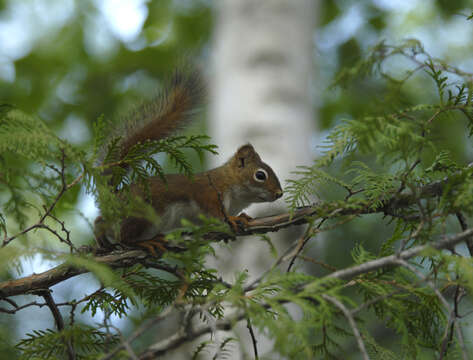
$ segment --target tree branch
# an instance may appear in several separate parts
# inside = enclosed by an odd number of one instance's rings
[[[417,246],[394,255],[388,256],[361,264],[347,269],[336,271],[320,279],[334,278],[348,280],[356,276],[383,268],[389,266],[396,267],[404,265],[406,260],[419,255],[428,249],[433,248],[438,250],[450,248],[463,241],[473,235],[473,228],[445,238],[427,245]],[[187,342],[192,341],[205,334],[214,332],[217,329],[226,331],[231,330],[236,323],[246,318],[246,313],[240,313],[224,320],[220,320],[211,326],[202,326],[197,328],[190,332],[178,332],[166,339],[152,345],[145,352],[140,355],[139,360],[147,360],[156,358],[158,356],[163,355],[172,350]],[[295,290],[297,291],[303,291],[308,284]],[[263,308],[269,308],[269,304],[263,304]],[[456,332],[461,336],[461,331]],[[358,337],[357,339],[358,345],[360,346]],[[464,341],[460,340],[462,346]],[[287,301],[281,301],[282,304]],[[348,312],[352,316],[352,313]]]
[[[59,234],[44,224],[45,221],[48,216],[55,219],[52,215],[53,210],[61,198],[69,188],[66,182],[66,178],[65,169],[66,169],[65,160],[66,159],[65,150],[61,147],[61,156],[60,161],[61,165],[61,169],[59,170],[55,167],[51,165],[49,167],[58,174],[61,179],[62,186],[59,192],[49,206],[50,207],[44,206],[45,213],[40,217],[37,223],[8,238],[6,236],[2,243],[1,247],[5,247],[12,241],[20,236],[25,234],[30,231],[37,228],[46,228],[58,237],[61,241],[67,243],[73,251],[75,246],[69,241],[69,235],[67,232],[67,240],[63,239]],[[63,231],[65,229],[63,222],[62,224]]]
[[[41,289],[36,291],[36,295],[42,296],[50,310],[54,318],[58,332],[61,332],[64,328],[64,322],[61,314],[56,303],[55,303],[53,298],[51,294],[51,290],[47,289]],[[63,336],[63,340],[67,350],[68,359],[73,360],[76,358],[74,349],[72,345],[71,339],[64,338]]]
[[[60,282],[78,275],[88,272],[86,268],[79,268],[65,263],[39,274],[35,274],[19,279],[7,281],[0,283],[0,298],[28,293],[40,289],[46,289]],[[138,263],[149,256],[144,251],[138,250],[128,250],[102,256],[94,257],[94,260],[100,263],[108,265],[114,268],[125,267],[131,266]]]
[[[328,275],[327,278],[334,278],[348,280],[361,274],[377,270],[387,266],[399,266],[399,260],[406,260],[418,256],[423,252],[431,248],[439,250],[444,249],[448,249],[467,239],[473,235],[473,227],[464,231],[451,236],[445,237],[441,240],[424,245],[416,246],[396,254],[365,262],[365,263],[346,269],[336,271]]]
[[[391,200],[378,209],[373,209],[368,206],[360,209],[331,208],[331,212],[327,216],[327,207],[331,205],[327,203],[317,203],[312,206],[305,207],[298,209],[292,214],[288,213],[250,220],[247,228],[237,232],[236,236],[276,231],[291,226],[307,223],[309,218],[324,213],[324,218],[367,213],[383,212],[389,208],[410,206],[416,200],[410,195],[404,195]],[[60,282],[88,271],[84,268],[80,268],[67,264],[62,264],[41,274],[35,274],[19,279],[0,283],[0,298],[22,294],[36,290],[48,288]],[[149,256],[146,252],[136,250],[114,252],[106,255],[93,257],[95,261],[115,268],[131,266],[140,263]],[[423,187],[421,193],[425,196],[435,196],[441,193],[446,179]],[[385,258],[379,259],[363,264],[363,266],[377,268],[391,264],[397,256],[393,255],[391,260]],[[412,248],[400,254],[414,254],[403,259],[415,256],[429,246],[425,245]],[[232,236],[227,233],[213,233],[208,236],[209,240],[226,240]],[[445,248],[444,242],[451,246],[457,243],[453,240],[444,240],[431,245],[436,248]],[[473,235],[473,231],[467,230],[458,234],[459,238],[458,242],[465,240],[468,236]],[[354,270],[346,269],[331,274],[336,278],[339,273],[342,279],[347,274],[351,274]],[[170,247],[170,251],[181,251],[186,249]],[[465,238],[462,234],[468,234]],[[357,276],[356,272],[351,276]]]
[[[240,236],[261,233],[274,232],[287,227],[307,223],[310,218],[319,217],[326,219],[349,215],[357,215],[381,212],[385,214],[392,214],[395,210],[412,206],[418,199],[415,195],[408,194],[397,194],[376,209],[362,201],[356,206],[347,208],[342,205],[336,206],[329,202],[318,202],[312,205],[296,209],[293,213],[286,213],[267,217],[257,218],[250,220],[247,227],[237,231],[234,236],[227,233],[211,233],[206,236],[209,241],[235,239],[235,236]],[[69,264],[65,263],[45,272],[28,276],[23,278],[0,283],[0,298],[23,294],[40,289],[46,289],[60,282],[89,271],[84,268],[78,268]],[[150,256],[144,252],[136,250],[114,252],[106,255],[93,257],[95,261],[115,268],[131,266],[140,263]],[[418,193],[421,198],[433,197],[441,195],[446,184],[456,182],[456,177],[452,176],[421,187]],[[382,267],[389,263],[393,264],[393,260],[398,254],[391,259],[379,259],[363,264],[362,266],[378,268],[378,264]],[[355,274],[353,269],[345,269],[331,274],[336,278],[339,273],[342,279],[347,274]],[[60,196],[54,202],[40,220],[40,224],[44,219],[50,213]],[[427,245],[409,249],[408,252],[423,251]],[[182,251],[186,248],[169,246],[169,251]],[[441,241],[431,246],[442,248],[446,248]],[[457,235],[468,233],[472,235],[468,229]],[[462,236],[459,241],[466,240]],[[407,254],[405,251],[400,254]]]
[[[367,352],[359,330],[353,317],[351,313],[345,306],[342,302],[335,298],[327,295],[323,293],[322,298],[323,298],[337,307],[344,315],[347,319],[351,327],[358,346],[364,360],[368,360],[370,359]]]
[[[255,360],[258,360],[259,358],[258,353],[257,340],[252,326],[250,318],[248,316],[247,321],[247,327],[249,331],[249,333],[251,337],[254,352]]]
[[[189,341],[196,339],[201,336],[216,330],[230,331],[235,324],[245,318],[246,314],[239,314],[225,320],[218,320],[215,324],[202,326],[198,327],[190,332],[179,332],[160,342],[152,345],[145,352],[140,355],[139,360],[151,360],[163,355],[172,350]]]

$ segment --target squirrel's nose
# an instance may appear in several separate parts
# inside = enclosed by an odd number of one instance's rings
[[[283,192],[282,190],[278,190],[275,194],[276,195],[276,199],[277,199],[283,196]]]

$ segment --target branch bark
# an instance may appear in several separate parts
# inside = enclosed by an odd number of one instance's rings
[[[51,290],[47,289],[43,290],[38,290],[36,294],[43,297],[53,316],[55,321],[58,332],[62,331],[64,328],[64,321],[56,303],[55,302],[51,294]],[[67,350],[68,360],[75,360],[76,358],[75,351],[71,339],[67,339],[66,337],[62,337]]]
[[[39,274],[35,274],[18,279],[2,282],[0,284],[0,299],[12,296],[19,295],[42,289],[46,289],[63,281],[89,271],[84,268],[78,268],[69,264],[65,263]],[[321,210],[315,204],[314,206],[300,209],[295,212],[293,216],[289,213],[273,216],[261,218],[256,218],[250,221],[249,226],[245,229],[238,232],[236,236],[277,231],[282,228],[297,224],[307,223],[307,217]],[[116,251],[106,255],[92,257],[95,261],[115,268],[126,267],[141,263],[147,258],[151,258],[151,256],[145,252],[140,250],[126,250],[124,251]],[[235,237],[226,233],[213,233],[208,235],[209,241],[213,241],[235,239]],[[170,247],[169,251],[179,251],[186,250],[182,248]],[[192,240],[190,234],[188,239]]]
[[[387,266],[399,266],[399,260],[407,260],[419,255],[423,252],[431,248],[438,250],[445,249],[450,249],[459,243],[468,239],[473,235],[473,227],[464,231],[437,241],[424,245],[416,246],[396,254],[369,261],[364,263],[347,269],[339,270],[327,275],[328,278],[334,278],[347,280],[364,273],[374,271]]]
[[[0,299],[12,296],[24,294],[33,292],[37,290],[46,289],[58,283],[78,275],[88,272],[86,268],[78,268],[66,263],[65,263],[39,274],[34,274],[29,276],[14,280],[7,281],[0,283]],[[132,250],[128,251],[123,251],[107,255],[94,257],[94,260],[100,263],[109,265],[114,268],[125,267],[133,265],[138,263],[149,256],[144,251],[138,250]]]
[[[417,246],[394,255],[388,256],[345,269],[334,272],[320,279],[329,278],[335,278],[345,280],[349,280],[359,275],[380,269],[389,266],[395,267],[402,266],[403,262],[414,257],[431,248],[439,250],[444,249],[449,249],[473,235],[473,227],[464,231],[435,242],[421,246]],[[201,326],[191,331],[175,333],[170,337],[152,345],[139,356],[140,360],[154,359],[158,356],[163,355],[185,343],[196,339],[203,335],[211,333],[217,330],[231,330],[236,323],[246,318],[246,314],[242,313],[238,313],[224,320],[220,320],[211,326]],[[295,291],[303,291],[308,284]],[[262,307],[269,308],[267,303]]]
[[[318,202],[310,206],[299,208],[293,214],[287,213],[271,216],[252,219],[246,228],[239,231],[233,236],[226,233],[216,233],[208,234],[209,241],[235,239],[235,236],[241,236],[262,233],[275,232],[287,227],[307,223],[309,219],[320,218],[333,218],[348,215],[357,215],[375,213],[389,214],[398,209],[409,207],[417,201],[415,196],[408,194],[401,194],[386,202],[380,207],[374,208],[367,205],[363,205],[353,208],[335,207],[330,203]],[[78,268],[68,264],[62,264],[54,268],[42,273],[0,283],[0,298],[23,294],[40,289],[46,289],[60,282],[89,271],[84,268]],[[95,256],[94,260],[100,263],[108,265],[114,268],[127,267],[140,263],[151,255],[139,250],[128,250],[115,252],[102,256]],[[434,197],[440,195],[444,186],[449,180],[442,180],[422,187],[419,193],[424,197]],[[169,251],[186,250],[182,248],[170,247]]]

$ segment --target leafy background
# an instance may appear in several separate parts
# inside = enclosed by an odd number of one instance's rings
[[[212,1],[147,1],[131,0],[126,2],[89,0],[2,0],[0,4],[0,103],[11,104],[26,112],[41,117],[55,133],[88,151],[93,146],[92,127],[98,117],[115,118],[132,105],[151,97],[159,88],[163,79],[183,57],[197,57],[202,64],[210,63],[214,9]],[[315,146],[322,144],[329,131],[344,119],[353,119],[381,111],[388,112],[417,103],[437,103],[438,96],[433,79],[421,71],[399,89],[379,73],[354,77],[344,69],[353,67],[369,50],[383,39],[390,44],[399,44],[409,38],[419,39],[429,53],[465,70],[471,69],[473,64],[473,21],[466,18],[472,13],[470,1],[427,0],[403,1],[373,0],[359,1],[326,0],[319,3],[318,25],[314,30],[314,50],[316,81],[314,88],[314,103],[318,111],[317,119],[320,133],[314,135],[314,157],[320,155],[321,149]],[[365,248],[375,250],[393,227],[379,215],[370,215],[337,228],[331,235],[331,241],[316,250],[326,263],[341,268],[352,262],[351,251],[361,239]],[[96,214],[92,201],[84,192],[74,189],[55,211],[73,228],[73,241],[78,245],[92,242],[91,228],[85,219],[92,221]],[[9,345],[33,329],[52,327],[49,309],[24,310],[16,315],[0,314],[0,346],[5,348],[4,356],[13,351]],[[465,163],[472,162],[473,152],[459,115],[451,115],[434,130],[455,161]],[[50,266],[48,259],[26,255],[15,273],[0,274],[2,279],[44,270]],[[87,292],[82,286],[88,276],[90,284],[96,282],[90,274],[55,287],[56,301]],[[395,78],[412,65],[400,57],[394,57],[383,63],[381,70]],[[326,199],[341,197],[337,188],[327,187],[317,190],[320,196]],[[131,330],[134,322],[132,316],[127,320],[116,320],[116,325]],[[0,185],[0,207],[5,205],[9,192]],[[30,166],[27,159],[13,159],[18,169]],[[37,246],[47,248],[57,245],[45,237]],[[379,332],[385,335],[385,343],[389,345],[390,331],[380,327]],[[13,163],[8,154],[1,154],[4,165]],[[377,166],[373,159],[368,157],[361,160]],[[202,120],[197,132],[206,130]],[[93,321],[100,321],[101,314],[97,313]],[[317,267],[307,269],[317,275]],[[383,100],[391,94],[393,102]],[[36,214],[32,209],[26,213],[32,216]],[[201,165],[196,159],[195,165],[198,170]],[[32,202],[38,201],[30,194]]]

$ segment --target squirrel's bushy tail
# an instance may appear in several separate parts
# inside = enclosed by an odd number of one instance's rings
[[[159,140],[170,136],[177,130],[185,126],[202,102],[205,95],[205,89],[202,78],[197,70],[183,69],[185,70],[176,70],[168,83],[158,96],[149,102],[142,105],[130,113],[124,122],[125,128],[122,132],[123,137],[120,143],[119,161],[123,159],[134,145],[150,140]]]

